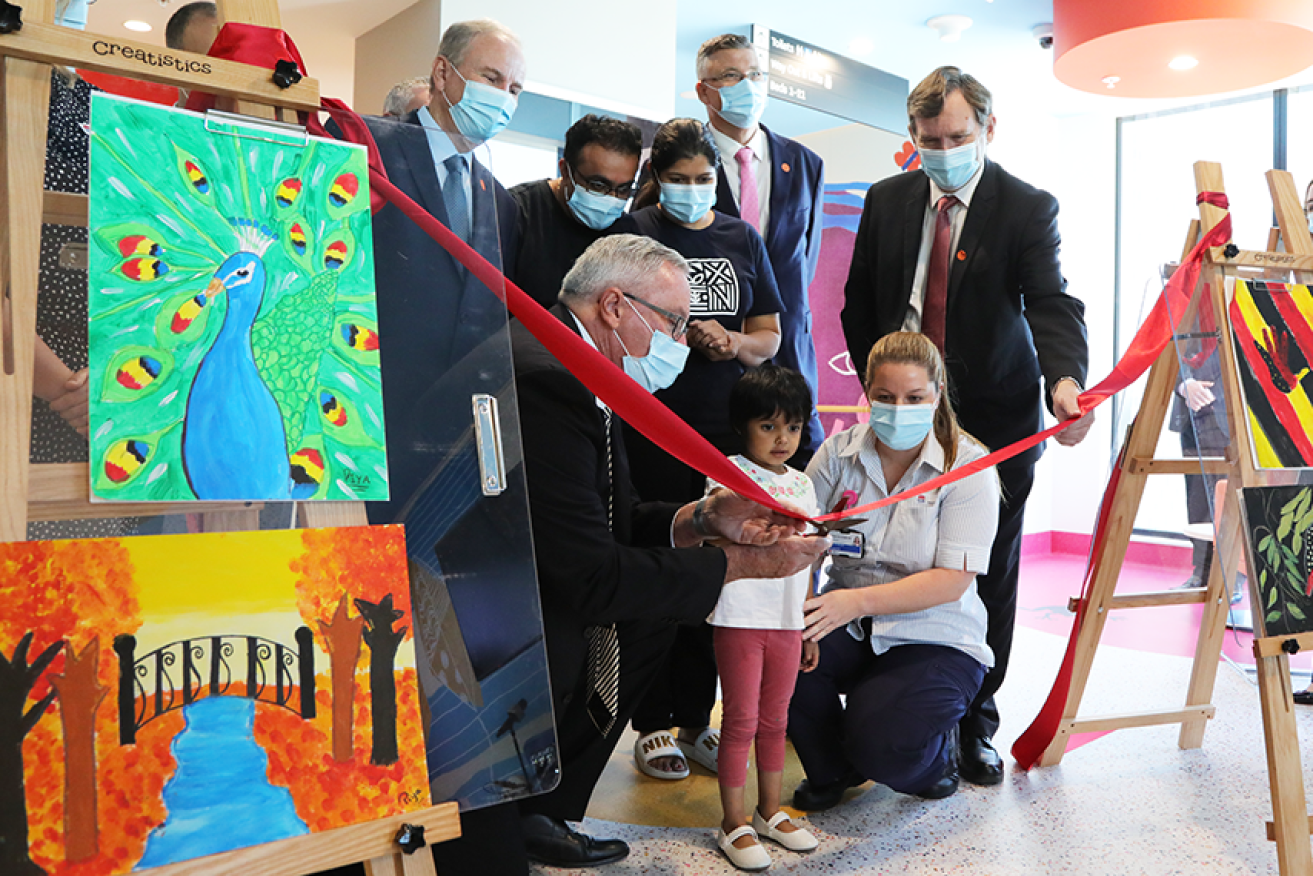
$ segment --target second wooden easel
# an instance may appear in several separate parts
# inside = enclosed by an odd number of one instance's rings
[[[1131,426],[1120,461],[1120,481],[1112,497],[1101,553],[1092,559],[1095,571],[1083,606],[1074,598],[1068,608],[1081,611],[1070,685],[1058,731],[1039,761],[1043,767],[1061,762],[1072,735],[1162,724],[1181,724],[1177,745],[1184,749],[1201,747],[1206,723],[1216,712],[1211,703],[1226,625],[1229,585],[1235,578],[1243,546],[1239,489],[1263,485],[1263,473],[1256,470],[1246,412],[1236,370],[1236,353],[1228,319],[1227,278],[1274,279],[1293,273],[1302,282],[1313,267],[1313,246],[1291,175],[1284,171],[1271,171],[1266,175],[1286,252],[1276,252],[1276,235],[1269,238],[1269,252],[1214,248],[1205,255],[1196,293],[1180,324],[1190,326],[1197,303],[1208,295],[1216,322],[1221,391],[1225,397],[1230,438],[1225,458],[1161,459],[1153,457],[1180,375],[1176,345],[1166,347],[1151,371],[1138,414]],[[1198,603],[1205,605],[1184,705],[1180,707],[1092,717],[1078,715],[1105,623],[1112,610]],[[1148,476],[1162,474],[1189,475],[1201,473],[1226,477],[1226,498],[1214,528],[1216,547],[1205,587],[1117,596],[1115,590]],[[1281,640],[1258,638],[1255,643],[1275,820],[1269,827],[1269,837],[1277,842],[1281,874],[1313,875],[1309,828],[1291,694],[1288,655],[1292,646]],[[1193,165],[1197,192],[1225,193],[1221,166],[1209,161]],[[1212,229],[1227,213],[1223,209],[1202,201],[1199,222],[1193,223],[1185,246],[1188,252],[1203,230]],[[1293,638],[1299,647],[1313,647],[1313,633]],[[1258,604],[1251,581],[1251,603]]]
[[[54,26],[54,0],[30,0],[22,5],[22,29],[0,36],[0,282],[4,285],[0,300],[0,541],[23,541],[28,520],[62,520],[201,512],[206,531],[258,530],[260,506],[252,503],[90,504],[87,463],[29,466],[29,452],[41,223],[87,226],[87,196],[45,192],[42,187],[52,64],[90,70],[212,93],[230,101],[237,113],[268,119],[319,109],[318,83],[308,77],[284,89],[274,83],[268,69],[170,50],[176,64],[151,63],[161,55],[159,47]],[[428,843],[442,842],[460,835],[457,805],[450,802],[417,812],[198,859],[148,871],[168,875],[258,873],[264,876],[296,876],[363,861],[370,876],[433,876],[433,860],[427,849],[411,855],[401,853],[395,838],[402,824],[423,825]],[[217,0],[221,20],[280,28],[276,0]],[[364,525],[367,521],[360,503],[304,503],[300,522],[307,526]]]

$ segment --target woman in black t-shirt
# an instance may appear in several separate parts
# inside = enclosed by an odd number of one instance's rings
[[[674,119],[661,126],[654,136],[647,181],[635,200],[634,212],[616,222],[613,232],[646,234],[682,254],[690,263],[691,304],[688,337],[690,356],[677,381],[655,395],[727,456],[741,451],[740,440],[728,422],[727,405],[730,391],[745,370],[765,362],[777,351],[780,341],[779,314],[783,308],[762,238],[749,223],[711,209],[716,200],[718,153],[709,131],[695,119]],[[636,712],[632,724],[639,734],[634,756],[641,771],[657,778],[684,778],[688,768],[676,752],[659,743],[671,727],[678,727],[679,749],[714,771],[719,738],[709,719],[715,700],[716,672],[709,625],[694,627],[680,627],[670,659]],[[631,429],[624,432],[634,486],[643,499],[688,502],[703,495],[705,478]]]

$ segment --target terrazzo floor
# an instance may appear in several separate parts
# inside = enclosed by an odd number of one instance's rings
[[[822,845],[807,856],[772,848],[772,871],[808,874],[985,874],[991,876],[1046,874],[1277,874],[1275,846],[1265,839],[1265,822],[1271,817],[1262,723],[1253,674],[1235,662],[1220,667],[1213,702],[1217,709],[1200,750],[1180,751],[1175,726],[1119,730],[1069,751],[1060,765],[1022,773],[1007,756],[1008,772],[1002,786],[985,788],[964,784],[956,795],[936,803],[908,797],[869,782],[834,809],[805,818]],[[632,846],[627,860],[591,871],[601,876],[672,874],[735,874],[715,846],[714,829],[719,817],[714,776],[695,766],[688,780],[668,784],[642,776],[633,765],[630,735],[615,752],[581,829],[595,836],[620,837]],[[1082,714],[1093,715],[1170,707],[1183,702],[1199,615],[1198,607],[1139,609],[1113,614],[1083,702]],[[1065,613],[1066,596],[1077,593],[1084,558],[1060,554],[1027,558],[1023,565],[1019,622],[1008,680],[997,699],[1005,721],[995,742],[1004,753],[1040,709],[1061,660],[1071,616]],[[1118,592],[1159,589],[1184,578],[1180,570],[1128,565]],[[1302,740],[1313,737],[1313,707],[1296,707]],[[1245,635],[1228,633],[1227,652],[1242,659],[1249,649]],[[786,796],[800,774],[791,753],[786,773]],[[534,873],[555,875],[564,871],[540,866]]]

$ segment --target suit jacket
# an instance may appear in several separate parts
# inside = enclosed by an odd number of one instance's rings
[[[1045,400],[1056,382],[1067,376],[1085,384],[1088,357],[1083,303],[1067,294],[1058,259],[1057,200],[1014,177],[988,160],[967,213],[950,269],[945,332],[945,354],[950,392],[962,426],[994,450],[1037,432],[1043,423],[1038,381],[1043,377]],[[860,375],[874,341],[901,328],[908,309],[929,196],[929,178],[920,171],[896,175],[873,185],[868,192],[858,230],[841,319],[853,365]],[[1042,451],[1038,447],[1017,457],[1014,464],[1032,464]]]
[[[769,220],[765,244],[785,309],[781,314],[781,344],[772,361],[803,373],[816,401],[818,372],[808,291],[815,274],[821,246],[823,217],[824,171],[822,160],[815,152],[762,126],[769,146],[771,165]],[[723,170],[718,175],[716,211],[736,217],[741,217]],[[803,447],[815,450],[824,438],[819,419],[814,414]]]
[[[452,366],[507,323],[506,309],[499,299],[421,229],[390,204],[372,217],[382,376],[392,501],[371,509],[371,520],[389,520],[429,472],[431,460],[423,450],[433,443],[433,436],[418,434],[417,402],[437,384]],[[449,222],[426,134],[414,111],[398,121],[366,118],[391,181],[443,224]],[[472,227],[470,245],[498,267],[513,262],[518,239],[515,202],[479,161],[471,159]],[[468,408],[458,413],[468,418]]]
[[[516,320],[510,328],[531,521],[553,691],[558,703],[572,692],[585,669],[586,651],[585,629],[592,625],[638,620],[695,622],[708,616],[717,600],[727,566],[724,552],[714,548],[669,548],[670,527],[677,504],[638,502],[631,487],[620,419],[612,417],[612,477],[608,477],[604,418],[593,394]],[[552,313],[574,331],[577,326],[563,305],[554,305]],[[608,492],[614,484],[613,526],[608,529]]]

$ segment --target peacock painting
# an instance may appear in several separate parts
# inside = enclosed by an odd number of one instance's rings
[[[388,496],[366,153],[357,146],[96,94],[92,102],[89,314],[92,495],[101,501],[258,500],[377,500]]]

